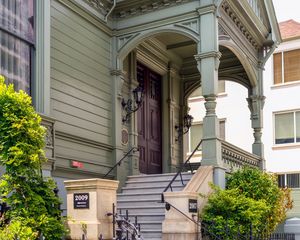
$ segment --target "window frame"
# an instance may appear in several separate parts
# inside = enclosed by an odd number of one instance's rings
[[[191,149],[191,131],[192,133],[191,128],[188,133],[188,139],[187,137],[188,141],[187,148],[188,152],[187,150],[187,155],[191,155],[191,154],[194,149]],[[219,130],[221,131],[221,126],[220,128],[221,123],[224,124],[224,141],[226,137],[226,118],[221,118],[223,119],[219,119],[219,127],[220,129]],[[203,121],[197,121],[192,123],[192,126],[197,125],[202,125],[202,133],[203,131]],[[202,147],[201,150],[195,152],[195,155],[202,155]]]
[[[292,48],[288,49],[285,49],[274,53],[272,57],[272,79],[273,79],[272,83],[273,87],[277,87],[286,85],[299,84],[300,82],[300,78],[297,80],[293,81],[285,82],[285,76],[284,78],[285,73],[284,60],[284,53],[288,52],[299,51],[300,51],[300,49],[298,48]],[[274,57],[276,54],[280,54],[281,56],[281,82],[279,83],[275,83],[275,70],[274,61]]]
[[[291,146],[295,146],[300,145],[300,144],[299,140],[297,143],[297,133],[296,118],[296,114],[297,112],[300,113],[300,109],[293,109],[295,110],[290,110],[277,112],[273,112],[273,146],[278,147]],[[279,116],[277,115],[290,114],[288,113],[293,113],[293,124],[294,129],[293,136],[294,142],[288,143],[276,143],[276,124],[275,124],[276,119],[276,115]],[[300,126],[297,127],[300,128]]]
[[[33,25],[34,41],[31,41],[16,33],[7,29],[0,24],[0,31],[1,31],[24,43],[28,46],[30,51],[29,64],[30,65],[29,69],[30,73],[29,82],[29,91],[28,93],[31,97],[32,95],[33,89],[33,85],[35,74],[35,62],[36,42],[36,0],[32,0],[33,2]]]
[[[289,187],[287,188],[296,189],[300,189],[300,173],[298,172],[288,172],[286,173],[276,173],[277,177],[278,186],[282,188]],[[298,177],[298,179],[294,181],[298,183],[298,186],[297,187],[293,187],[292,184],[289,186],[288,181],[288,176],[292,177],[292,175],[297,175]],[[281,178],[280,180],[283,180],[283,185],[282,187],[280,183],[279,178]]]

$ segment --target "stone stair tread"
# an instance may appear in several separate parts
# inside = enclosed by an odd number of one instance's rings
[[[142,189],[140,190],[145,189],[159,189],[163,188],[163,189],[167,186],[144,186],[146,187],[141,186],[139,187],[123,187],[122,190],[131,190],[131,189],[135,190]],[[184,188],[186,185],[177,186],[173,186],[172,184],[172,188],[180,188],[180,187]]]
[[[162,193],[162,191],[157,191],[155,192],[140,193],[120,193],[116,195],[119,196],[129,196],[140,195],[138,196],[143,195],[156,195],[160,196]]]
[[[162,240],[162,222],[165,217],[165,203],[160,202],[163,191],[168,185],[175,175],[174,173],[168,173],[166,174],[136,175],[128,177],[124,187],[122,188],[122,192],[117,194],[117,212],[121,211],[121,216],[125,217],[125,210],[128,210],[128,217],[131,221],[135,221],[135,217],[137,217],[137,221],[141,226],[141,234],[145,240]],[[184,185],[183,184],[179,175],[172,184],[173,192],[177,192],[182,191],[192,177],[192,173],[184,172],[182,174]],[[167,190],[171,192],[171,189]]]
[[[117,203],[121,203],[136,202],[148,202],[160,204],[165,204],[159,201],[156,201],[152,199],[148,199],[144,198],[146,199],[139,199],[135,200],[125,199],[117,200]]]
[[[119,207],[117,208],[118,210],[129,209],[127,210],[132,209],[154,209],[152,208],[162,209],[166,207],[163,205],[161,206],[130,206],[122,208],[123,207]]]
[[[163,174],[146,174],[136,175],[128,176],[128,179],[136,178],[151,177],[155,177],[170,176],[174,176],[177,174],[175,173],[167,173]],[[192,175],[192,173],[188,172],[183,172],[180,174],[185,175]]]

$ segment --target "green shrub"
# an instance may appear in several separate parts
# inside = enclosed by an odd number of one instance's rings
[[[244,234],[249,233],[250,225],[251,225],[253,233],[268,232],[273,232],[278,224],[284,220],[286,216],[286,211],[292,207],[290,196],[290,191],[286,189],[279,189],[275,176],[261,171],[257,169],[245,168],[230,175],[227,180],[227,189],[223,190],[216,187],[213,187],[215,191],[208,199],[208,203],[204,209],[201,217],[203,222],[208,224],[208,230],[214,234],[223,236],[226,240],[224,233],[229,229],[232,235],[239,233]]]
[[[0,77],[0,163],[6,170],[5,174],[1,176],[0,183],[0,197],[2,201],[8,204],[10,208],[2,218],[0,226],[0,240],[4,235],[6,240],[13,239],[15,235],[25,240],[36,239],[42,232],[46,239],[56,240],[61,238],[64,233],[64,228],[58,207],[60,202],[53,190],[56,186],[53,180],[43,178],[41,171],[41,164],[47,160],[44,153],[44,143],[45,129],[40,125],[41,119],[39,115],[35,112],[31,104],[31,99],[24,91],[15,92],[12,85],[6,87],[3,77]]]

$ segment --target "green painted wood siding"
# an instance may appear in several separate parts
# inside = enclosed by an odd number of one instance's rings
[[[66,158],[85,161],[100,162],[105,163],[109,157],[107,154],[112,143],[111,133],[112,121],[112,86],[110,73],[111,65],[111,38],[98,28],[64,5],[55,0],[51,4],[51,116],[56,119],[55,128],[57,132],[56,150],[57,158]],[[59,140],[59,136],[64,134],[72,136],[73,139],[80,143],[80,139],[92,142],[89,146],[83,145],[66,140],[66,138]],[[103,146],[97,146],[98,143]]]

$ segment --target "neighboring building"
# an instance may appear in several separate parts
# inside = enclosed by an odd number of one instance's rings
[[[296,22],[292,20],[288,20],[279,24],[281,35],[283,40],[265,66],[264,77],[264,91],[266,98],[264,109],[264,123],[262,140],[264,144],[264,154],[266,161],[266,170],[278,174],[279,186],[283,187],[287,186],[292,189],[292,195],[294,203],[294,208],[288,212],[288,218],[295,217],[300,217],[300,160],[298,159],[300,155],[300,23]],[[248,96],[247,89],[240,85],[226,80],[219,85],[221,90],[218,96],[217,110],[220,123],[220,137],[233,144],[245,150],[250,151],[253,139],[249,138],[251,134],[251,128],[249,118],[250,111],[248,108],[246,99]],[[191,152],[201,136],[202,130],[202,120],[205,115],[204,98],[203,99],[200,87],[189,98],[190,113],[194,118],[193,124],[188,135],[187,156]],[[201,151],[199,151],[194,161],[201,161]]]
[[[288,214],[288,218],[295,217],[300,218],[300,162],[299,158],[300,154],[300,65],[300,23],[293,20],[289,20],[279,24],[281,34],[283,42],[278,46],[273,55],[267,63],[265,67],[264,84],[264,91],[267,98],[264,109],[264,122],[263,141],[265,144],[265,154],[267,170],[279,174],[278,178],[280,186],[287,186],[292,188],[292,194],[294,203],[294,207]]]
[[[141,0],[42,0],[11,0],[0,2],[1,66],[1,73],[11,82],[15,83],[16,89],[22,89],[31,94],[36,109],[43,117],[43,123],[47,128],[46,148],[49,161],[44,167],[44,174],[55,177],[60,189],[60,194],[64,195],[63,180],[70,179],[101,177],[133,147],[139,147],[139,152],[133,153],[117,171],[110,174],[109,178],[117,178],[123,183],[129,174],[146,174],[174,172],[186,157],[181,132],[187,112],[187,99],[201,84],[206,112],[203,116],[203,124],[202,165],[215,165],[215,184],[224,185],[225,168],[229,168],[248,164],[264,168],[263,147],[261,140],[262,118],[262,109],[264,102],[262,67],[260,63],[266,61],[272,52],[274,45],[281,41],[273,6],[271,0],[260,1],[254,0],[243,1],[223,0]],[[234,96],[233,110],[247,97],[251,112],[246,113],[244,105],[229,118],[221,113],[225,109],[216,108],[216,98],[218,94],[218,80],[231,80],[238,83],[244,87],[244,94],[241,99],[233,92],[225,90],[225,94]],[[218,111],[224,120],[221,126],[222,138],[231,139],[227,133],[230,129],[228,121],[233,121],[233,126],[238,127],[241,115],[251,116],[247,130],[240,129],[245,135],[243,139],[251,138],[250,122],[255,134],[251,154],[236,147],[220,139],[220,129],[218,125]],[[133,90],[137,95],[139,88],[143,90],[143,102],[136,101],[140,107],[136,112]],[[251,145],[232,136],[233,141],[250,150]]]

